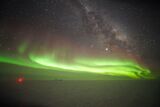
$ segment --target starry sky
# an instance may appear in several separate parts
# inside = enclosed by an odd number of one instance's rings
[[[159,97],[160,61],[160,9],[159,3],[154,0],[69,0],[0,0],[0,85],[0,105],[10,106],[30,107],[28,106],[49,107],[77,106],[98,107],[124,107],[137,106],[137,104],[143,107],[155,107],[159,102]],[[108,80],[106,81],[95,81],[97,80]]]
[[[70,59],[74,58],[77,56],[93,57],[97,58],[102,57],[110,57],[126,59],[130,59],[135,61],[141,64],[146,66],[152,71],[157,73],[159,69],[158,65],[160,64],[159,60],[160,58],[160,41],[159,32],[160,24],[160,16],[159,7],[156,3],[148,1],[148,2],[133,1],[99,0],[24,0],[1,0],[0,7],[0,49],[1,55],[6,55],[13,58],[17,58],[22,53],[24,60],[30,52],[39,55],[49,53],[50,59],[52,53],[55,48],[57,56],[61,58],[60,62],[66,60],[70,63]]]

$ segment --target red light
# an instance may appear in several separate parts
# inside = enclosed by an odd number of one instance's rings
[[[24,83],[24,77],[20,77],[19,78],[18,77],[16,81],[18,81],[16,82],[20,84]]]

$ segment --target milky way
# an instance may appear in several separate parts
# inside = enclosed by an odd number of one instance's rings
[[[70,0],[67,2],[63,2],[63,5],[61,5],[61,10],[58,11],[59,18],[52,20],[46,21],[48,17],[39,18],[42,19],[36,22],[39,24],[30,25],[24,21],[24,24],[18,23],[13,25],[7,23],[9,27],[6,28],[7,33],[17,35],[10,37],[16,39],[0,49],[0,62],[3,63],[15,64],[15,65],[33,68],[44,69],[48,70],[53,73],[54,78],[54,71],[63,72],[82,72],[93,73],[99,75],[103,75],[127,77],[136,79],[143,78],[150,79],[148,78],[153,78],[149,69],[145,67],[142,60],[136,52],[135,47],[136,41],[125,32],[123,30],[120,26],[110,19],[106,19],[107,15],[103,14],[98,10],[96,10],[96,6],[91,3],[93,2],[86,0],[78,0],[74,1]],[[50,11],[52,10],[46,9],[44,11]],[[0,35],[6,35],[4,32]]]

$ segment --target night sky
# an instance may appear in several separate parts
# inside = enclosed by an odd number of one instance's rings
[[[159,3],[152,0],[143,1],[139,0],[129,1],[131,0],[0,0],[0,81],[1,85],[0,90],[1,99],[0,100],[1,104],[24,107],[32,106],[45,107],[52,106],[60,107],[64,106],[85,107],[107,107],[105,106],[114,107],[128,107],[140,105],[142,107],[154,107],[158,104],[159,94],[160,60],[160,8]]]
[[[124,1],[112,1],[98,0],[100,1],[92,0],[69,0],[65,1],[61,0],[29,0],[25,1],[17,0],[12,0],[8,1],[1,1],[0,16],[0,52],[1,58],[0,62],[3,63],[13,64],[19,66],[29,67],[33,68],[55,70],[60,69],[60,71],[65,71],[63,70],[71,71],[104,72],[104,67],[101,66],[107,66],[106,71],[111,73],[110,66],[117,64],[126,66],[126,68],[119,68],[114,70],[126,69],[127,67],[134,68],[135,72],[147,71],[140,67],[144,67],[157,75],[159,68],[159,41],[160,39],[158,35],[159,34],[160,18],[159,8],[157,4],[152,2],[142,2],[136,1],[132,2]],[[124,75],[118,71],[116,73],[110,75]],[[102,60],[106,58],[106,63]],[[112,61],[113,59],[117,61]],[[132,72],[133,69],[129,71]]]

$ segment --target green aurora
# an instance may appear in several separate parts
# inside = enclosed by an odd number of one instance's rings
[[[54,52],[52,52],[48,54],[36,54],[36,52],[30,52],[26,55],[24,55],[25,52],[27,48],[27,44],[25,43],[18,48],[18,52],[16,57],[12,57],[8,55],[0,55],[0,62],[3,63],[15,64],[15,65],[28,67],[33,68],[43,69],[50,70],[50,72],[58,71],[59,72],[63,71],[64,72],[74,72],[74,73],[78,72],[81,73],[79,72],[85,73],[83,72],[98,74],[96,75],[101,75],[123,77],[128,77],[134,79],[149,79],[153,78],[149,69],[143,67],[134,61],[130,59],[126,59],[104,58],[105,57],[97,58],[81,56],[76,55],[78,56],[72,58],[68,61],[58,57]],[[54,77],[54,73],[53,72],[53,77]]]

